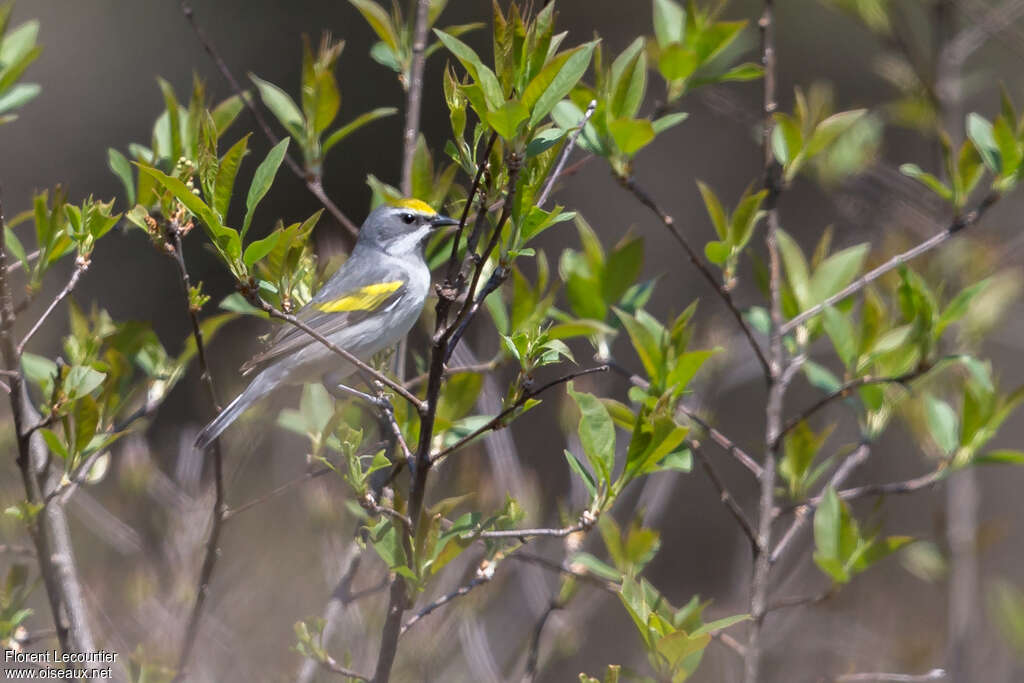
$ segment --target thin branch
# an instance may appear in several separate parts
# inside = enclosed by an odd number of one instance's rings
[[[202,28],[198,25],[192,8],[188,0],[182,0],[181,7],[183,14],[196,35],[199,41],[231,88],[253,115],[259,126],[273,146],[280,141],[252,99],[240,85]],[[285,163],[296,176],[303,181],[308,189],[344,229],[349,240],[353,243],[358,234],[358,226],[349,219],[326,195],[319,178],[307,172],[287,153],[284,158]]]
[[[767,229],[765,241],[769,257],[769,288],[770,306],[769,361],[763,361],[769,385],[765,413],[765,441],[766,451],[760,479],[756,552],[750,588],[750,607],[751,623],[744,658],[744,683],[756,683],[760,680],[762,651],[762,631],[767,609],[771,565],[768,551],[771,541],[778,449],[778,438],[781,428],[787,382],[784,368],[785,354],[780,327],[782,323],[781,271],[779,247],[777,237],[780,228],[777,205],[780,192],[779,171],[770,143],[774,125],[774,114],[777,109],[774,0],[764,0],[762,13],[759,22],[763,76],[762,127],[763,183],[768,193],[765,204]]]
[[[785,598],[781,598],[769,604],[767,607],[768,612],[784,609],[807,606],[818,604],[833,597],[837,591],[836,587],[832,586],[818,594],[807,596],[796,596]]]
[[[593,521],[582,521],[570,526],[561,528],[537,528],[484,531],[476,534],[469,534],[473,538],[489,538],[493,539],[504,538],[527,539],[533,537],[551,537],[562,538],[578,532],[585,531],[593,526]]]
[[[877,377],[867,376],[856,378],[845,383],[833,392],[822,397],[786,422],[778,437],[779,441],[778,446],[782,438],[799,424],[808,419],[834,401],[848,397],[855,390],[863,386],[881,384],[898,384],[906,386],[909,382],[926,374],[936,367],[939,363],[926,363],[913,370],[898,376]]]
[[[495,131],[489,138],[465,203],[458,227],[452,241],[452,246],[447,268],[444,285],[441,289],[441,293],[448,296],[440,296],[441,300],[450,302],[454,300],[461,288],[462,282],[456,282],[457,273],[461,276],[458,266],[458,248],[475,196],[481,188],[481,184],[484,174],[488,167],[490,155],[499,135]],[[485,214],[483,205],[483,198],[481,198],[481,208],[477,218],[482,218]]]
[[[490,431],[503,424],[504,419],[520,408],[527,402],[551,388],[571,381],[579,377],[591,374],[605,372],[609,369],[608,364],[572,372],[550,381],[533,390],[527,390],[512,404],[486,423],[450,446],[434,454],[430,459],[431,465],[447,457],[452,453],[482,434]]]
[[[948,676],[943,669],[936,668],[924,674],[917,675],[893,673],[860,673],[840,675],[835,678],[836,683],[854,683],[858,682],[893,683],[924,683],[929,681],[944,680]]]
[[[29,341],[41,327],[48,317],[56,308],[71,292],[75,287],[83,273],[88,269],[89,261],[80,257],[76,261],[75,268],[66,285],[51,302],[47,308],[26,334],[16,348],[16,352],[20,356]]]
[[[7,273],[9,274],[14,272],[23,267],[23,262],[19,260],[7,266]],[[37,249],[27,255],[26,256],[25,260],[29,265],[33,261],[38,258],[40,254],[40,250]]]
[[[35,551],[31,548],[27,546],[4,544],[0,544],[0,554],[4,554],[23,555],[33,557],[35,556]]]
[[[761,474],[762,468],[754,459],[725,435],[712,426],[697,413],[680,405],[677,410],[704,430],[715,443],[725,450],[758,478]],[[648,381],[618,364],[615,360],[608,358],[603,360],[612,370],[627,378],[635,386],[647,390],[650,385]]]
[[[279,310],[258,296],[255,292],[249,291],[243,292],[249,302],[272,317],[289,323],[297,327],[366,374],[390,388],[421,412],[425,409],[424,403],[410,392],[402,385],[361,360],[346,350],[339,347],[301,320],[292,315]]]
[[[523,679],[524,683],[531,682],[535,679],[538,672],[539,653],[542,633],[545,626],[552,613],[557,610],[562,608],[562,604],[557,600],[553,600],[542,614],[534,628],[532,636]]]
[[[370,678],[351,669],[342,666],[330,655],[324,652],[322,660],[317,660],[320,667],[330,672],[351,678],[361,681],[370,681]]]
[[[646,191],[641,188],[632,176],[620,176],[619,180],[623,187],[630,191],[639,201],[656,215],[686,253],[689,259],[722,300],[735,319],[755,354],[767,378],[771,375],[768,360],[754,336],[753,331],[743,317],[742,313],[733,300],[731,292],[719,281],[694,249],[679,231],[672,216],[665,212]]]
[[[414,534],[413,525],[411,519],[393,508],[378,504],[370,494],[365,494],[359,501],[360,506],[368,512],[380,516],[385,516],[400,522],[408,534]]]
[[[941,245],[960,232],[978,223],[984,215],[1002,196],[997,192],[991,192],[979,204],[976,208],[953,220],[945,229],[921,243],[891,258],[884,263],[861,276],[839,292],[829,297],[822,302],[802,312],[782,325],[780,330],[783,336],[820,313],[827,307],[831,306],[864,289],[867,285],[907,262]]]
[[[490,582],[494,574],[493,566],[485,570],[478,571],[475,577],[466,584],[443,596],[421,609],[414,615],[402,626],[400,634],[403,635],[414,625],[419,621],[434,611],[459,597],[466,595],[477,587],[486,583]]]
[[[401,179],[401,188],[404,196],[412,196],[412,167],[419,134],[422,105],[423,79],[426,59],[425,54],[427,41],[430,0],[417,0],[415,22],[413,32],[412,57],[409,74],[405,126],[403,133],[403,149]]]
[[[181,680],[185,674],[199,631],[202,614],[217,561],[220,555],[219,541],[227,512],[223,471],[223,456],[219,438],[214,440],[210,446],[213,457],[214,481],[214,497],[209,535],[205,547],[203,562],[197,579],[195,600],[186,625],[175,680]],[[191,322],[201,380],[205,386],[215,415],[222,411],[207,362],[204,339],[198,316],[198,311],[192,308],[190,297],[191,282],[184,259],[180,228],[173,221],[169,230],[173,243],[174,251],[173,256],[178,269],[185,305]]]
[[[729,634],[723,631],[715,631],[710,634],[713,639],[717,640],[734,652],[741,658],[746,656],[746,647],[735,638]]]
[[[489,361],[476,364],[452,367],[445,367],[442,374],[442,378],[448,378],[454,375],[463,373],[482,374],[492,372],[499,366],[499,359],[493,359]],[[425,383],[429,378],[429,373],[424,373],[406,381],[404,386],[408,389],[411,390]]]
[[[778,561],[796,536],[807,524],[821,499],[821,496],[800,506],[796,509],[794,518],[789,527],[770,554],[769,561],[772,565]],[[847,456],[833,474],[825,488],[838,489],[860,464],[861,464],[869,457],[871,446],[867,442],[861,444],[851,453]]]
[[[758,540],[753,528],[746,515],[734,497],[729,491],[710,460],[695,441],[690,441],[689,446],[691,451],[700,463],[720,495],[721,501],[731,513],[749,540],[755,555],[760,552]]]
[[[324,467],[317,469],[308,471],[302,476],[287,482],[279,486],[267,493],[263,495],[232,508],[227,509],[223,516],[225,522],[239,514],[279,496],[291,489],[301,484],[334,471],[329,468]]]
[[[556,181],[560,178],[563,169],[569,157],[585,127],[589,120],[595,112],[597,104],[597,100],[591,100],[583,116],[566,144],[562,150],[557,163],[549,177],[544,187],[540,196],[536,202],[536,206],[542,209],[548,198]]]
[[[577,571],[572,566],[550,560],[541,556],[520,551],[508,555],[508,558],[532,565],[589,583],[609,593],[618,594],[620,587],[618,583],[599,577],[587,571]]]

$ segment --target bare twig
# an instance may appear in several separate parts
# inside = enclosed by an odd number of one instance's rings
[[[431,465],[447,457],[452,453],[479,436],[500,426],[508,416],[523,406],[526,402],[551,388],[568,382],[582,376],[596,373],[605,372],[610,368],[606,365],[594,367],[572,372],[550,381],[536,389],[526,391],[512,404],[486,423],[450,446],[434,454],[430,459]]]
[[[0,544],[0,554],[8,554],[21,555],[33,557],[35,556],[35,551],[31,548],[27,546],[4,544]]]
[[[645,206],[652,211],[669,231],[686,253],[689,259],[722,300],[733,316],[750,345],[763,369],[766,377],[770,376],[769,362],[755,337],[752,330],[743,317],[742,313],[733,300],[731,292],[719,281],[678,229],[673,218],[660,207],[647,192],[638,185],[633,177],[620,177],[619,182],[628,190]]]
[[[403,149],[401,179],[401,188],[404,196],[412,196],[412,166],[419,134],[422,105],[423,77],[426,58],[425,54],[428,30],[428,17],[431,4],[430,0],[417,0],[412,49],[412,56],[407,87],[406,119],[403,135]]]
[[[181,5],[182,12],[201,44],[231,88],[253,115],[259,126],[271,144],[276,145],[279,139],[251,98],[240,85],[202,28],[195,19],[193,10],[188,0],[182,0]],[[284,158],[286,164],[295,175],[306,184],[307,188],[320,202],[344,229],[349,242],[353,245],[359,229],[324,192],[320,178],[305,171],[290,155],[286,154]]]
[[[43,313],[26,334],[16,348],[16,352],[20,356],[29,341],[41,327],[46,320],[56,308],[74,289],[83,273],[87,270],[89,264],[88,260],[82,259],[78,259],[74,269],[66,285],[55,297]]]
[[[14,272],[23,267],[23,263],[19,260],[7,266],[7,273],[9,274]],[[25,260],[30,265],[34,260],[38,258],[40,254],[40,250],[37,249],[26,255]]]
[[[323,660],[318,660],[318,664],[326,670],[343,676],[361,681],[369,681],[370,678],[351,669],[341,666],[333,657],[325,653]]]
[[[776,69],[774,11],[774,0],[764,0],[759,26],[761,37],[761,59],[763,68],[762,139],[764,186],[769,192],[765,202],[767,229],[765,241],[769,255],[769,284],[771,327],[769,337],[769,360],[764,362],[769,385],[766,407],[765,454],[760,480],[756,552],[750,591],[750,607],[751,623],[744,658],[744,683],[756,683],[760,680],[762,628],[766,614],[771,565],[768,551],[771,541],[779,434],[781,430],[786,384],[783,377],[785,354],[782,338],[781,269],[777,236],[779,229],[777,203],[781,189],[778,165],[775,161],[770,142],[774,124],[773,116],[776,109]]]
[[[536,203],[537,208],[543,208],[555,183],[560,177],[563,169],[584,128],[596,109],[597,104],[597,100],[591,100],[582,118],[562,150],[560,156],[543,189]]]
[[[566,564],[553,561],[538,555],[520,551],[508,555],[508,558],[540,567],[547,570],[578,579],[610,593],[617,594],[620,587],[618,583],[599,577],[587,571],[579,571]]]
[[[840,675],[835,678],[836,683],[853,683],[860,682],[871,683],[924,683],[929,681],[944,680],[948,676],[943,669],[936,668],[924,674],[916,675],[910,674],[888,673],[881,672],[877,673],[860,673]]]
[[[226,521],[241,513],[275,498],[293,488],[301,484],[332,472],[331,468],[323,467],[314,470],[310,470],[300,477],[287,482],[277,487],[266,494],[232,508],[227,509],[224,514],[224,520]]]
[[[707,433],[712,440],[736,459],[746,468],[756,476],[760,477],[762,468],[754,459],[724,434],[712,426],[697,413],[683,406],[679,406],[677,410]],[[603,359],[609,368],[625,377],[635,386],[647,390],[650,385],[648,381],[625,368],[612,359]]]
[[[493,360],[476,364],[452,367],[446,367],[443,371],[443,378],[447,378],[457,374],[466,373],[478,374],[491,372],[497,368],[499,364],[498,358]],[[429,373],[423,373],[406,381],[404,386],[411,390],[425,383],[429,378]]]
[[[592,521],[581,521],[576,524],[560,528],[537,528],[484,531],[476,534],[467,534],[474,538],[504,538],[527,539],[531,537],[553,537],[562,538],[588,529],[593,525]]]
[[[715,469],[711,461],[703,452],[696,442],[690,440],[689,445],[691,451],[700,463],[711,481],[719,492],[721,501],[731,513],[749,540],[755,555],[760,551],[757,537],[745,514],[733,495],[729,491]]]
[[[893,257],[855,280],[845,288],[816,305],[809,308],[783,324],[780,329],[783,336],[820,313],[827,307],[831,306],[864,289],[867,285],[907,262],[941,245],[961,231],[977,224],[984,215],[1002,196],[997,192],[991,192],[980,202],[976,208],[955,219],[943,230],[932,237]]]
[[[213,457],[214,481],[214,497],[210,529],[205,548],[203,561],[197,580],[195,599],[185,629],[178,664],[176,680],[183,680],[199,631],[202,614],[217,561],[220,555],[219,540],[227,512],[223,471],[223,458],[220,440],[215,438],[210,446]],[[176,223],[172,223],[169,230],[174,248],[173,256],[178,269],[186,308],[190,318],[201,379],[206,388],[215,415],[220,413],[221,408],[207,362],[204,339],[198,316],[198,311],[192,308],[190,297],[190,278],[184,259],[180,229]]]
[[[250,290],[244,293],[248,301],[272,317],[285,321],[297,327],[366,374],[390,388],[421,412],[425,409],[424,403],[410,392],[401,384],[375,369],[346,350],[339,347],[304,322],[293,315],[280,311]]]
[[[910,382],[928,373],[940,363],[940,362],[923,364],[913,370],[898,376],[877,377],[867,376],[856,378],[845,383],[833,392],[822,397],[785,423],[778,437],[780,441],[788,433],[798,425],[834,401],[848,397],[855,390],[863,386],[881,384],[900,384],[906,386]]]
[[[768,612],[779,610],[798,607],[815,605],[829,599],[834,596],[837,589],[833,586],[817,594],[811,595],[787,597],[778,599],[770,603],[767,607]]]
[[[806,525],[821,499],[820,495],[814,500],[804,504],[796,509],[794,518],[789,527],[770,554],[769,559],[770,564],[777,562],[796,536]],[[869,457],[871,446],[867,442],[861,444],[843,460],[830,479],[826,488],[838,489],[860,464],[861,464]]]
[[[401,628],[401,634],[403,635],[414,625],[429,614],[457,598],[466,595],[477,587],[490,581],[493,577],[493,566],[487,570],[478,571],[475,577],[467,583],[448,593],[429,604],[420,610],[408,620]]]
[[[562,608],[562,604],[557,600],[552,600],[546,610],[542,613],[535,626],[533,631],[524,674],[523,683],[526,683],[534,681],[538,672],[539,653],[542,633],[545,626],[552,613],[557,610]]]

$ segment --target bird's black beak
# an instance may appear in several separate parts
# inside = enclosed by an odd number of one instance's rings
[[[443,215],[438,214],[430,219],[431,227],[436,230],[446,226],[458,225],[460,221]]]

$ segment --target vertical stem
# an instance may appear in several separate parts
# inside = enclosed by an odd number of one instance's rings
[[[751,585],[750,610],[752,621],[744,659],[744,683],[755,683],[760,679],[762,650],[762,629],[767,610],[771,563],[770,558],[772,514],[776,476],[777,441],[782,428],[783,404],[786,384],[783,380],[784,349],[782,344],[781,275],[777,238],[779,225],[777,204],[780,188],[777,166],[774,161],[770,141],[774,124],[773,115],[777,107],[776,96],[776,69],[774,35],[774,0],[764,0],[763,12],[759,22],[764,72],[763,119],[762,140],[763,147],[764,185],[769,194],[766,200],[767,220],[766,242],[770,264],[770,299],[771,327],[769,343],[769,380],[766,413],[765,456],[760,477],[760,494],[754,567]]]
[[[412,58],[409,71],[405,126],[403,136],[403,151],[401,177],[401,191],[406,196],[411,196],[412,188],[412,164],[420,128],[422,104],[423,76],[425,65],[425,53],[428,29],[428,21],[430,0],[417,0],[415,21],[413,33]]]
[[[183,680],[198,635],[202,615],[216,563],[219,556],[219,541],[227,510],[225,500],[222,451],[219,439],[215,439],[211,445],[214,471],[214,502],[210,531],[198,580],[195,599],[186,626],[178,663],[178,670],[175,680]],[[221,410],[207,362],[203,335],[197,313],[190,305],[189,292],[191,285],[182,249],[181,233],[177,224],[172,223],[169,231],[174,247],[174,256],[183,290],[185,304],[190,316],[201,379],[206,387],[215,415]]]
[[[58,640],[64,653],[81,653],[96,650],[85,606],[84,594],[78,574],[65,512],[58,500],[46,501],[46,495],[59,485],[59,475],[47,473],[49,454],[40,435],[32,428],[40,419],[29,397],[20,365],[20,355],[13,339],[15,316],[10,287],[8,282],[6,234],[2,203],[0,196],[0,355],[5,375],[9,378],[11,407],[17,446],[17,460],[28,502],[44,506],[27,526],[35,546],[39,570],[44,582]]]

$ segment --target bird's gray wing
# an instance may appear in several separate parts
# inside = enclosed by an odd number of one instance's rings
[[[295,314],[298,319],[322,335],[328,337],[342,328],[364,320],[375,312],[389,306],[402,296],[407,288],[407,279],[405,275],[375,264],[364,266],[365,259],[360,259],[358,268],[349,267],[351,259],[317,292],[313,299]],[[305,331],[291,323],[284,323],[271,339],[268,348],[242,365],[241,372],[247,374],[257,367],[286,356],[311,343],[319,343]]]

